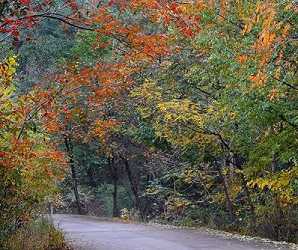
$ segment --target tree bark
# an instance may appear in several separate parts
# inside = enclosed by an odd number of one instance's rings
[[[251,216],[251,228],[252,232],[255,232],[256,228],[256,219],[255,208],[252,201],[250,192],[247,186],[247,182],[245,177],[243,173],[240,173],[241,181],[243,189],[246,194],[250,212]]]
[[[251,194],[250,191],[247,186],[247,181],[244,174],[241,171],[239,175],[240,175],[242,187],[245,193],[247,198],[247,202],[249,207],[251,219],[251,225],[250,225],[252,232],[255,232],[256,230],[256,217],[255,208],[251,198]],[[240,170],[242,170],[243,161],[245,161],[240,157],[234,154],[233,161],[234,161],[233,164]]]
[[[76,202],[78,213],[78,214],[82,214],[82,211],[80,199],[78,189],[78,182],[76,174],[75,166],[74,161],[73,151],[73,147],[69,138],[65,137],[64,140],[67,152],[69,157],[69,161],[71,173],[72,182],[72,186]]]
[[[236,217],[235,217],[233,205],[228,189],[228,183],[226,177],[227,176],[223,174],[221,169],[218,166],[218,172],[222,180],[223,187],[226,199],[226,204],[229,214],[230,219],[233,223],[234,222]]]
[[[126,172],[129,180],[131,189],[134,196],[135,208],[141,212],[142,214],[141,207],[139,195],[139,191],[138,186],[133,176],[129,163],[127,159],[123,159],[125,167]]]
[[[119,216],[118,201],[118,170],[114,163],[114,159],[113,158],[109,158],[108,160],[112,175],[113,183],[113,217],[117,217]]]

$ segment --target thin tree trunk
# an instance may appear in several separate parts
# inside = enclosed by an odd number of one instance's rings
[[[274,195],[274,201],[276,213],[276,221],[275,232],[276,236],[275,238],[278,242],[280,239],[280,230],[281,224],[285,224],[287,222],[282,220],[282,209],[281,209],[279,201],[278,196],[275,192]],[[271,165],[271,169],[272,173],[276,172],[278,162],[276,153],[274,153],[273,156]]]
[[[226,175],[223,174],[221,169],[218,166],[218,172],[222,180],[223,187],[226,199],[226,205],[229,212],[229,216],[231,221],[234,222],[236,217],[235,217],[233,205],[232,200],[229,193],[228,184],[227,180]]]
[[[215,161],[215,165],[216,167],[220,177],[221,177],[225,195],[226,201],[226,206],[228,210],[231,222],[233,222],[237,219],[236,218],[234,211],[234,208],[231,197],[229,193],[229,186],[226,175],[222,172],[222,169],[220,165],[217,161]],[[221,142],[221,146],[223,150],[226,149],[230,150],[228,143],[224,141],[220,134],[219,137],[219,138]],[[225,158],[223,160],[224,166],[229,160],[229,158]]]
[[[76,172],[73,159],[71,159],[70,162],[71,171],[73,184],[73,189],[76,201],[78,212],[80,214],[82,214],[82,211],[80,199],[78,189],[78,182],[76,174]]]
[[[119,216],[118,205],[117,200],[118,202],[118,181],[116,177],[114,177],[113,182],[114,187],[113,194],[113,217],[117,217]]]
[[[243,173],[240,173],[241,181],[243,189],[246,194],[250,212],[251,216],[251,228],[252,232],[255,232],[256,228],[256,219],[255,208],[252,201],[250,192],[247,186],[247,182],[245,177]]]
[[[97,186],[97,183],[94,177],[94,172],[92,168],[90,167],[86,169],[86,171],[88,179],[88,185],[94,188],[98,187]]]
[[[84,155],[84,157],[82,163],[85,167],[88,180],[88,185],[94,188],[98,187],[97,186],[97,185],[94,175],[94,170],[90,164],[88,163],[87,158],[88,151],[86,152],[85,150]]]
[[[117,217],[119,216],[118,201],[118,172],[117,168],[114,163],[114,159],[112,158],[110,159],[108,159],[112,175],[113,183],[113,217]]]
[[[247,186],[247,181],[244,174],[241,171],[239,175],[240,175],[242,187],[245,193],[247,198],[247,202],[249,206],[250,213],[251,219],[251,225],[250,225],[252,232],[255,232],[256,230],[256,218],[255,207],[251,198],[251,194],[250,191]],[[244,160],[240,157],[236,155],[234,155],[232,159],[233,159],[233,165],[238,168],[236,169],[242,170],[242,167]]]
[[[69,158],[69,162],[71,171],[72,183],[73,190],[76,202],[78,213],[78,214],[82,214],[82,210],[80,200],[78,189],[78,182],[76,174],[75,165],[74,163],[73,148],[71,144],[71,142],[69,138],[65,137],[64,140],[67,151]]]
[[[134,196],[135,204],[135,208],[140,211],[142,217],[142,215],[141,206],[140,202],[138,186],[135,180],[134,179],[129,163],[127,159],[123,159],[125,167],[126,172],[129,180],[131,189]]]

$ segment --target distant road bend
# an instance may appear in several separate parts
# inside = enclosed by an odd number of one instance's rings
[[[199,230],[168,228],[148,225],[123,223],[119,222],[105,221],[95,218],[86,216],[68,215],[54,215],[54,223],[66,233],[66,237],[71,243],[75,250],[237,250],[286,249],[290,249],[285,246],[249,240],[247,241],[242,241],[238,239],[233,239],[222,236],[216,235]]]

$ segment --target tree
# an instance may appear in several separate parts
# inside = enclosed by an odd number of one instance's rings
[[[31,24],[36,28],[41,21],[48,19],[56,23],[52,27],[60,40],[72,36],[74,40],[58,51],[53,61],[61,55],[60,61],[47,70],[41,71],[43,84],[31,89],[27,94],[17,96],[14,102],[8,93],[6,99],[22,114],[16,135],[18,141],[29,138],[28,146],[35,143],[30,134],[46,135],[65,152],[71,175],[67,180],[71,180],[78,212],[83,213],[84,205],[81,197],[84,187],[96,197],[100,184],[107,184],[112,187],[113,215],[118,216],[122,204],[119,198],[120,190],[125,190],[132,199],[134,209],[139,211],[143,219],[155,216],[170,221],[199,221],[203,224],[211,224],[223,229],[243,231],[277,239],[295,241],[293,234],[297,222],[291,219],[296,217],[297,199],[297,103],[296,16],[296,4],[290,1],[161,1],[157,0],[119,1],[85,2],[67,1],[66,8],[54,11],[62,2],[58,1],[51,4],[28,1],[3,2],[1,13],[3,17],[2,32],[22,40],[30,31],[18,34],[20,29],[29,29]],[[11,73],[4,73],[11,67],[3,66],[3,75],[11,82]],[[39,26],[38,38],[47,23]],[[62,35],[62,30],[57,24],[61,24],[66,33]],[[32,71],[23,77],[33,76]],[[40,79],[40,75],[34,75],[34,79]],[[9,123],[3,117],[3,124]]]
[[[31,110],[33,102],[30,95],[16,98],[14,95],[15,88],[13,84],[13,79],[17,65],[15,56],[10,56],[1,66],[1,81],[0,85],[1,91],[0,101],[1,109],[0,123],[1,125],[0,154],[1,202],[1,240],[33,216],[39,204],[43,202],[45,198],[57,193],[56,182],[62,179],[65,168],[65,163],[64,156],[50,140],[50,138],[43,131],[43,126],[35,123],[37,117],[39,113],[34,114],[34,117],[29,124],[24,124],[27,114],[27,110]],[[26,131],[23,130],[26,125]]]

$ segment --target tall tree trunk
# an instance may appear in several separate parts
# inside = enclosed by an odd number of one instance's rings
[[[95,178],[94,176],[94,172],[92,168],[90,167],[89,166],[86,170],[87,175],[88,179],[88,185],[94,188],[98,187],[97,186],[97,183]]]
[[[123,159],[125,167],[126,172],[129,180],[131,189],[134,196],[134,198],[135,204],[134,204],[136,209],[141,213],[141,217],[142,215],[141,206],[141,202],[139,196],[139,192],[138,185],[136,181],[133,176],[129,163],[127,159]]]
[[[90,164],[89,163],[87,159],[88,159],[87,154],[88,154],[88,150],[87,153],[85,150],[84,155],[84,157],[82,163],[85,167],[88,180],[88,185],[95,188],[97,187],[97,185],[94,175],[94,170]]]
[[[230,219],[233,223],[234,222],[236,217],[235,217],[233,205],[232,200],[230,196],[229,191],[227,179],[226,175],[222,173],[222,171],[220,167],[218,167],[218,172],[221,178],[223,186],[224,192],[226,199],[226,204],[229,214]]]
[[[114,163],[114,159],[113,158],[109,158],[108,160],[112,175],[113,183],[113,217],[117,217],[119,216],[118,201],[118,170]]]
[[[234,208],[231,197],[229,193],[229,185],[227,180],[227,176],[222,172],[221,164],[216,161],[215,160],[215,165],[216,167],[222,182],[224,190],[224,192],[226,200],[226,206],[228,210],[231,223],[232,221],[233,223],[236,219],[235,213],[234,212]],[[221,146],[223,150],[226,150],[230,151],[230,148],[228,143],[224,140],[220,134],[219,133],[219,138],[221,142]],[[230,154],[229,152],[229,156],[222,159],[223,165],[228,165],[230,164],[229,162]]]
[[[276,225],[274,226],[275,232],[275,238],[278,242],[280,239],[280,228],[282,224],[286,224],[288,222],[283,220],[282,219],[282,209],[281,209],[279,200],[277,192],[273,194],[274,198],[274,202],[276,213]],[[277,167],[278,162],[276,153],[274,153],[272,159],[271,168],[271,172],[274,174],[275,171],[276,173]],[[288,229],[288,226],[287,227]]]
[[[252,232],[255,232],[256,230],[256,218],[255,207],[252,201],[250,191],[247,186],[247,181],[244,174],[241,172],[240,171],[240,175],[242,187],[245,193],[247,198],[247,202],[249,207],[251,219],[251,225],[250,225]],[[240,170],[242,170],[243,161],[244,160],[239,157],[240,156],[234,155],[233,160],[234,161],[233,164]]]
[[[251,218],[251,228],[252,232],[255,232],[256,228],[256,219],[255,208],[252,201],[250,192],[247,186],[247,182],[245,177],[243,173],[240,173],[241,181],[243,189],[246,194],[247,198],[247,200],[249,207]]]
[[[71,172],[72,182],[72,186],[76,202],[78,213],[78,214],[82,214],[82,211],[80,199],[78,189],[78,182],[76,174],[74,159],[73,152],[73,147],[69,138],[65,137],[64,140],[67,152],[69,157],[69,161]]]
[[[118,179],[115,177],[114,176],[113,183],[114,188],[113,193],[113,217],[117,217],[119,216],[118,205]]]

